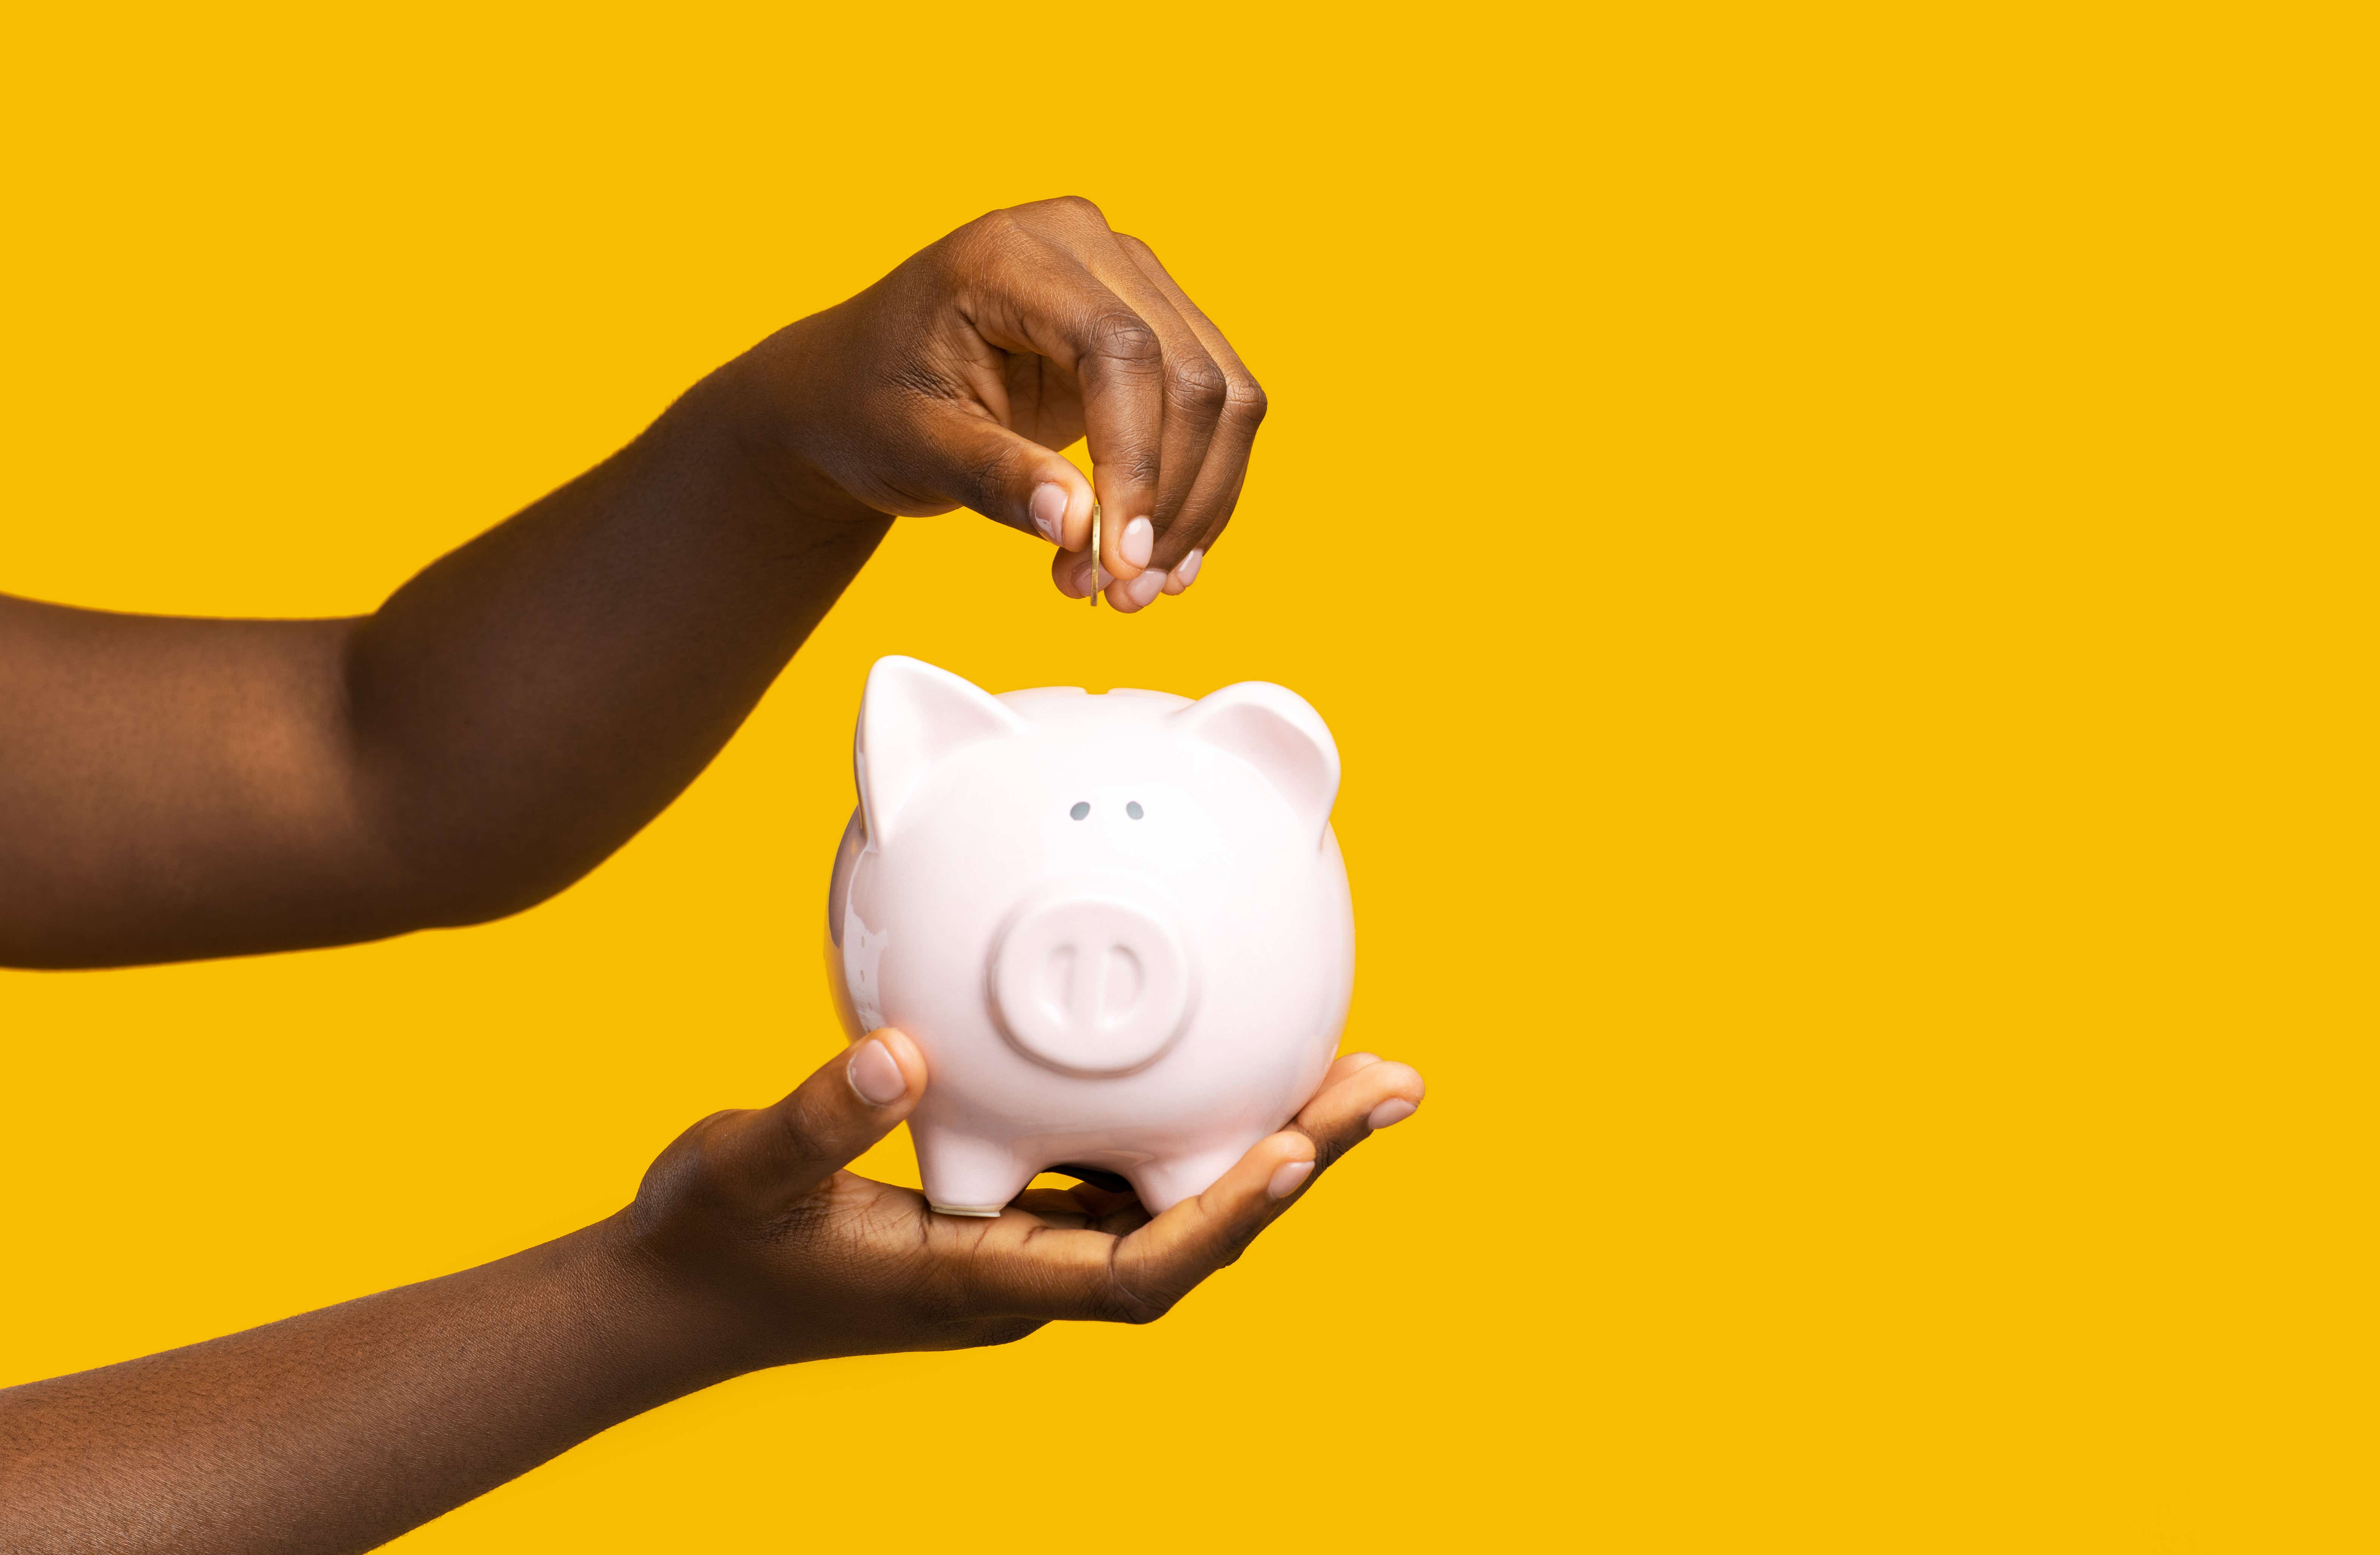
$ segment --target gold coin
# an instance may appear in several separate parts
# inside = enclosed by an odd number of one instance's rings
[[[1088,575],[1090,605],[1095,609],[1099,601],[1098,573],[1099,568],[1100,526],[1100,504],[1095,500],[1090,524],[1090,539],[1089,549],[1092,564]]]

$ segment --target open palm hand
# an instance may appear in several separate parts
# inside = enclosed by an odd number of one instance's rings
[[[1028,1189],[992,1220],[936,1215],[920,1193],[862,1177],[842,1167],[909,1114],[929,1083],[922,1054],[905,1034],[886,1027],[824,1066],[775,1107],[715,1114],[687,1130],[655,1163],[621,1224],[636,1251],[726,1312],[760,1364],[892,1351],[961,1348],[1015,1341],[1054,1319],[1147,1322],[1163,1315],[1209,1274],[1230,1264],[1330,1166],[1372,1133],[1413,1114],[1425,1089],[1416,1071],[1365,1052],[1340,1058],[1314,1097],[1284,1128],[1260,1141],[1208,1190],[1152,1218],[1131,1194],[1087,1180],[1070,1190]]]

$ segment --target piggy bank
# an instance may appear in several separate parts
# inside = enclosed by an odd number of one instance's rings
[[[931,1068],[929,1091],[909,1120],[929,1202],[942,1214],[992,1217],[1040,1171],[1067,1163],[1122,1174],[1152,1214],[1202,1191],[1311,1098],[1333,1057],[1352,995],[1354,942],[1349,882],[1329,819],[1341,773],[1330,731],[1305,699],[1277,685],[1243,682],[1196,700],[1153,691],[1046,687],[990,695],[955,674],[903,656],[872,666],[854,742],[858,803],[834,862],[828,909],[830,980],[852,1038],[889,1024],[915,1038]]]

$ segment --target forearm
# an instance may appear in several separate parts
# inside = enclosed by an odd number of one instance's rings
[[[783,391],[735,363],[696,388],[625,450],[421,573],[370,616],[351,621],[224,621],[119,615],[0,599],[0,964],[59,967],[123,965],[328,945],[493,917],[535,903],[590,869],[662,808],[718,751],[872,552],[889,524],[768,446],[783,430]]]
[[[528,1469],[613,1423],[741,1370],[729,1323],[625,1251],[612,1221],[492,1264],[177,1351],[0,1392],[0,1549],[20,1555],[109,1550],[114,1555],[317,1555],[367,1549]]]
[[[419,893],[408,905],[426,922],[468,922],[518,909],[559,890],[614,850],[682,790],[726,741],[870,554],[890,523],[781,462],[764,464],[752,444],[777,409],[735,364],[698,386],[620,455],[422,572],[353,631],[345,666],[348,712],[367,808]]]
[[[497,917],[546,897],[597,864],[668,803],[718,750],[881,539],[892,513],[926,516],[965,506],[1050,542],[1053,583],[1076,600],[1099,588],[1125,613],[1189,586],[1236,504],[1264,398],[1223,338],[1141,242],[1115,233],[1089,202],[1071,198],[989,213],[920,251],[857,297],[791,326],[700,383],[626,450],[427,570],[365,620],[237,623],[107,615],[0,598],[0,964],[57,967],[114,966],[328,945]],[[1095,507],[1108,515],[1096,564],[1085,550]],[[1081,439],[1091,453],[1091,479],[1059,451]]]

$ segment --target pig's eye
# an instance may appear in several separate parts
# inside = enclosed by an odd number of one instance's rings
[[[1069,812],[1071,817],[1078,821],[1085,819],[1089,815],[1090,808],[1087,802],[1078,802],[1072,806]]]
[[[1141,805],[1136,801],[1130,801],[1125,808],[1127,816],[1135,820],[1143,818],[1145,813]]]

